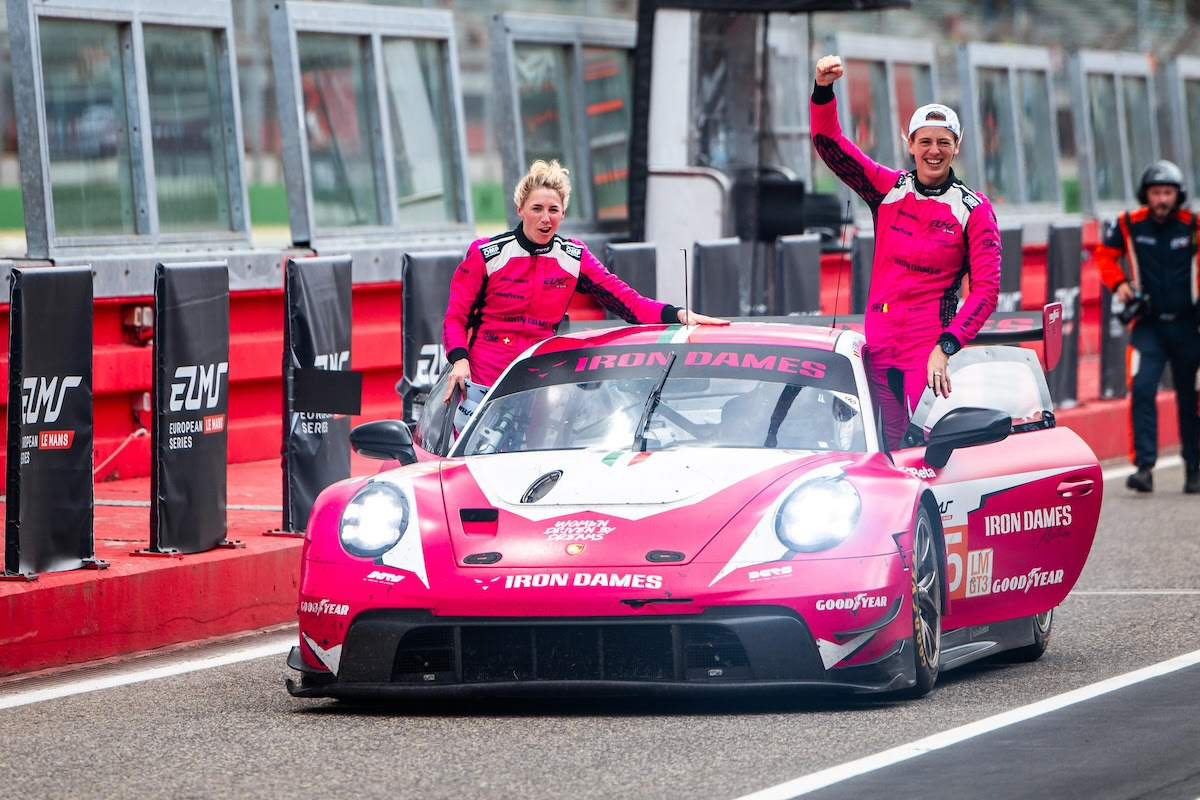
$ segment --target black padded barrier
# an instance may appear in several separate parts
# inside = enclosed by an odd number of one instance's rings
[[[1052,398],[1058,408],[1076,405],[1078,396],[1077,384],[1079,353],[1080,289],[1082,254],[1082,229],[1079,223],[1051,224],[1048,235],[1046,302],[1061,302],[1063,307],[1062,354],[1058,366],[1047,375]]]
[[[820,313],[821,253],[821,237],[818,233],[782,236],[775,240],[777,303],[779,312],[784,315],[797,314],[807,315]]]
[[[230,305],[228,267],[223,262],[156,265],[154,287],[155,333],[153,344],[153,402],[150,539],[149,554],[199,553],[227,544],[227,493]]]
[[[1100,292],[1100,351],[1101,397],[1105,399],[1116,399],[1125,397],[1128,393],[1127,374],[1127,355],[1130,333],[1129,328],[1120,321],[1119,314],[1125,307],[1111,291],[1102,286]]]
[[[854,235],[850,248],[851,266],[851,314],[865,314],[867,310],[875,244],[875,237],[873,232],[859,232]]]
[[[610,242],[605,244],[603,264],[615,275],[644,297],[657,298],[657,251],[654,243],[646,242],[630,242],[616,243]],[[611,319],[616,317],[606,309],[606,317]]]
[[[403,263],[402,294],[403,379],[396,388],[403,398],[404,419],[412,425],[418,417],[429,389],[436,383],[447,364],[442,334],[443,322],[448,303],[451,280],[466,251],[465,245],[461,250],[445,250],[405,253]]]
[[[4,576],[30,580],[38,573],[107,566],[94,558],[93,429],[92,380],[93,288],[91,267],[12,268],[11,276],[8,428]]]
[[[693,249],[693,277],[691,291],[690,307],[701,313],[714,316],[727,317],[743,316],[749,305],[750,277],[753,261],[753,242],[744,242],[736,237],[705,242],[695,242]]]
[[[1016,312],[1021,310],[1022,298],[1021,280],[1023,261],[1023,228],[1019,226],[1007,226],[1000,229],[1001,257],[1001,271],[999,292],[996,311],[1001,312]]]
[[[283,531],[292,532],[304,531],[316,496],[329,485],[350,476],[349,414],[359,414],[361,402],[361,374],[330,374],[351,372],[352,293],[352,264],[349,255],[290,259],[286,263],[285,293],[283,445],[284,467],[283,494]]]

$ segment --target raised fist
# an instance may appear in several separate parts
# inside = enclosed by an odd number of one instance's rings
[[[843,69],[840,57],[833,55],[827,55],[822,57],[817,61],[815,69],[815,81],[818,85],[827,86],[832,84],[843,75]]]

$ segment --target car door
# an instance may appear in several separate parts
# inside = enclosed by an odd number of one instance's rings
[[[950,361],[954,389],[948,399],[927,392],[914,415],[905,443],[914,443],[893,453],[897,466],[927,481],[937,500],[944,533],[948,608],[943,624],[949,629],[1042,613],[1062,602],[1082,571],[1095,534],[1103,491],[1102,473],[1092,449],[1073,431],[1056,426],[1044,375],[1033,351],[1016,346],[968,347]],[[925,459],[924,439],[948,410],[965,407],[997,409],[1012,416],[1011,433],[1002,441],[955,449],[943,467],[931,466]]]

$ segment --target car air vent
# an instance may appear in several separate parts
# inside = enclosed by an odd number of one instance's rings
[[[459,513],[461,521],[465,523],[476,522],[496,522],[498,519],[498,510],[495,508],[462,508]]]
[[[562,470],[554,470],[541,476],[532,483],[520,501],[525,504],[536,503],[547,495],[554,487],[562,475]]]
[[[500,552],[486,552],[467,555],[463,560],[466,564],[476,565],[480,564],[485,565],[497,563],[501,560],[502,556]]]
[[[685,554],[680,552],[659,550],[654,550],[646,553],[646,560],[653,563],[677,562],[685,560]]]

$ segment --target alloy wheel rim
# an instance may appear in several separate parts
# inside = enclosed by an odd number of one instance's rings
[[[919,623],[921,627],[921,644],[927,665],[932,669],[938,666],[940,654],[941,597],[939,574],[937,567],[937,553],[930,524],[927,518],[921,514],[918,519],[914,537],[914,558],[916,573],[916,597]]]

